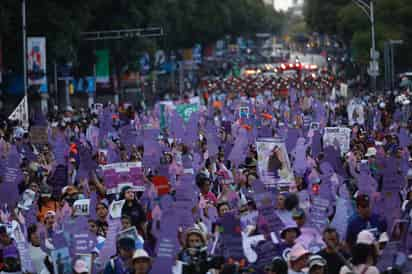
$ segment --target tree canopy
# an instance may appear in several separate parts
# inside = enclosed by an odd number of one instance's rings
[[[212,42],[227,35],[246,35],[258,32],[275,32],[280,31],[283,20],[283,15],[264,5],[262,1],[250,0],[134,0],[35,0],[27,0],[27,30],[28,36],[46,36],[47,40],[48,60],[81,62],[85,61],[78,49],[96,47],[109,47],[124,59],[132,58],[140,50],[147,48],[158,48],[175,49],[193,46],[196,43],[207,43]],[[3,41],[4,63],[10,66],[21,63],[21,1],[9,0],[1,0],[0,5],[0,37]],[[162,39],[151,41],[143,39],[136,39],[125,42],[116,41],[95,43],[83,43],[80,38],[80,33],[86,31],[152,27],[163,27],[166,35]]]
[[[338,35],[344,39],[352,48],[354,52],[354,56],[357,61],[365,62],[369,62],[369,50],[371,46],[370,25],[369,20],[360,9],[350,0],[331,0],[327,1],[319,0],[306,0],[305,15],[305,19],[310,29],[317,32],[327,34]],[[412,47],[412,22],[410,19],[412,16],[412,2],[409,0],[375,0],[375,21],[377,46],[382,56],[385,41],[402,39],[406,43],[398,49],[398,55],[403,57],[397,60],[397,63],[405,69],[412,63],[412,55],[411,51]]]

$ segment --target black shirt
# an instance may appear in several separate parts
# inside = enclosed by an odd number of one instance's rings
[[[340,268],[344,265],[345,265],[341,258],[339,257],[337,253],[329,253],[324,249],[317,254],[324,258],[327,262],[327,274],[339,274]],[[341,252],[342,255],[347,259],[349,258],[348,254]]]

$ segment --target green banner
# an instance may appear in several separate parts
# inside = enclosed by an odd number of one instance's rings
[[[162,130],[166,128],[167,127],[166,123],[165,110],[165,106],[164,104],[160,104],[160,129],[162,129]]]
[[[195,112],[199,111],[199,105],[197,104],[181,104],[176,106],[176,110],[179,115],[183,118],[184,122],[188,122],[190,118],[192,113]]]
[[[110,68],[110,63],[109,50],[98,50],[95,52],[97,61],[96,62],[96,82],[99,83],[109,83],[110,81],[110,71],[109,66]]]

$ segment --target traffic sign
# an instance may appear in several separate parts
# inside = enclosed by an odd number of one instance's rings
[[[368,73],[370,76],[375,77],[379,76],[380,75],[379,68],[379,63],[376,61],[371,61],[369,64]]]

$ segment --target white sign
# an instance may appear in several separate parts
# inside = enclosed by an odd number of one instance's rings
[[[8,118],[10,120],[16,120],[21,121],[24,128],[27,129],[28,129],[29,125],[29,121],[27,96],[26,95],[15,109],[10,115]]]
[[[344,154],[349,151],[350,147],[350,139],[351,131],[349,128],[337,127],[327,127],[329,128],[325,128],[325,131],[323,137],[323,146],[324,148],[330,146],[339,146],[341,153]]]
[[[90,199],[79,199],[81,200],[76,200],[73,205],[74,215],[75,216],[88,216],[90,213]]]

